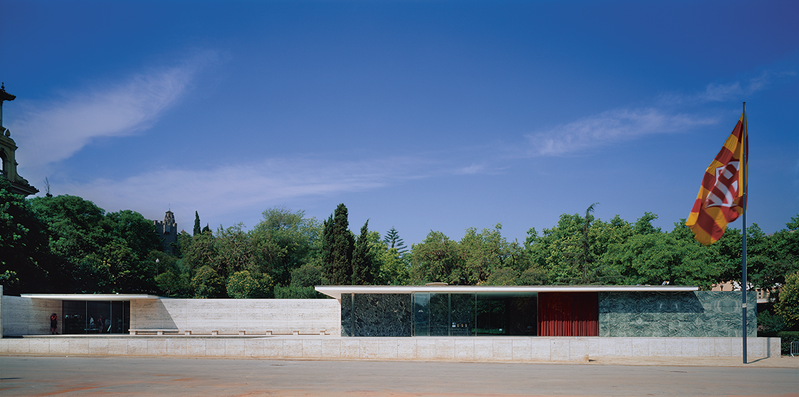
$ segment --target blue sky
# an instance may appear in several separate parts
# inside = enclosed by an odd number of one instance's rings
[[[240,223],[252,228],[266,208],[282,206],[325,220],[340,202],[347,204],[354,232],[368,219],[370,228],[384,234],[393,225],[408,244],[421,242],[431,229],[459,240],[467,227],[489,228],[501,222],[504,237],[523,240],[528,229],[552,228],[562,213],[581,213],[596,201],[596,216],[609,221],[616,213],[631,223],[648,211],[660,216],[655,224],[667,230],[689,214],[703,174],[733,128],[746,100],[751,149],[749,223],[758,223],[768,234],[781,229],[799,210],[799,26],[799,1],[634,2],[372,1],[0,1],[0,79],[17,100],[4,103],[4,122],[18,145],[19,172],[44,194],[46,177],[54,194],[77,194],[112,212],[129,208],[157,220],[171,207],[181,228],[191,230],[195,209],[212,228]]]

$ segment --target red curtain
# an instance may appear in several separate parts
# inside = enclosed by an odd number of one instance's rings
[[[598,292],[576,292],[572,293],[538,293],[538,336],[598,336]]]

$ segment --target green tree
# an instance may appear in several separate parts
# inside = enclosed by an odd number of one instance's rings
[[[195,211],[195,217],[193,231],[193,236],[196,236],[202,233],[200,219],[197,211]]]
[[[203,299],[206,298],[219,298],[224,297],[226,288],[225,281],[215,270],[215,269],[207,265],[205,265],[197,269],[191,281],[191,286],[194,292],[194,297]]]
[[[517,272],[513,269],[508,267],[505,267],[494,270],[491,274],[481,285],[504,286],[509,286],[518,285],[518,281]]]
[[[348,230],[348,212],[345,204],[339,204],[334,213],[328,220],[324,222],[322,241],[322,259],[326,268],[326,277],[331,284],[338,285],[344,285],[348,283],[352,280],[352,260],[354,240],[352,233]]]
[[[352,261],[352,285],[370,285],[374,283],[375,274],[373,254],[370,251],[370,246],[368,226],[368,219],[361,229],[360,234],[355,242]]]
[[[220,227],[214,239],[216,255],[215,262],[217,269],[225,269],[219,273],[223,276],[245,270],[254,273],[261,273],[263,269],[259,265],[259,259],[254,245],[249,234],[243,230],[244,225],[240,223],[224,229]]]
[[[263,212],[263,219],[254,229],[251,233],[252,239],[259,257],[259,262],[263,265],[264,269],[274,280],[277,285],[288,285],[291,281],[291,271],[307,263],[311,263],[317,266],[322,266],[320,257],[322,227],[315,218],[306,218],[303,211],[294,211],[281,207],[273,207]]]
[[[184,264],[193,271],[205,266],[211,267],[217,271],[223,270],[217,260],[217,247],[215,243],[215,237],[209,232],[205,232],[189,239],[184,239],[181,247],[182,251]]]
[[[466,284],[467,280],[461,278],[462,259],[459,244],[440,232],[432,230],[421,244],[412,245],[411,282],[418,284],[433,282],[445,282],[451,284]]]
[[[492,273],[501,268],[507,267],[509,257],[509,245],[505,238],[501,236],[501,224],[497,224],[493,229],[484,229],[479,234],[475,228],[468,228],[464,236],[459,243],[460,248],[461,266],[454,269],[461,284],[470,285],[476,285],[485,281]]]
[[[4,291],[8,294],[14,294],[24,292],[37,292],[48,291],[51,287],[51,277],[58,277],[57,270],[50,266],[51,262],[49,255],[49,243],[46,225],[35,214],[30,203],[23,196],[10,193],[10,183],[4,178],[0,177],[0,284],[4,285]]]
[[[383,241],[386,243],[389,249],[397,249],[398,253],[402,255],[407,252],[407,247],[404,242],[399,236],[398,232],[393,226],[387,233]]]
[[[302,287],[312,287],[325,284],[324,281],[324,273],[321,267],[311,264],[305,264],[291,271],[291,286]]]
[[[226,288],[228,296],[237,299],[260,298],[267,298],[271,296],[273,287],[271,278],[267,275],[254,276],[249,271],[243,270],[232,274],[228,279]]]
[[[401,255],[397,248],[390,248],[385,239],[381,239],[380,234],[375,231],[369,233],[370,252],[374,261],[374,268],[376,272],[374,284],[379,285],[407,285],[410,280],[409,266],[411,254],[407,253]]]
[[[160,242],[151,221],[146,220],[141,214],[128,210],[105,214],[103,210],[90,201],[75,196],[61,195],[53,197],[36,197],[30,201],[35,214],[47,225],[50,237],[49,245],[53,263],[63,271],[59,279],[63,282],[57,289],[64,291],[92,293],[100,292],[111,293],[133,292],[146,293],[156,292],[154,264],[145,260],[151,250],[160,249]]]
[[[799,323],[799,272],[796,272],[789,275],[785,278],[785,283],[779,295],[779,299],[775,305],[775,312],[784,319],[788,328],[792,328]]]

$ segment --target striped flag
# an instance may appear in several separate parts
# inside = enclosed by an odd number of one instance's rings
[[[693,231],[696,240],[705,245],[710,245],[721,238],[728,224],[738,218],[744,211],[744,191],[746,187],[742,186],[745,180],[743,173],[748,166],[744,166],[744,151],[748,152],[748,142],[746,116],[744,112],[719,153],[707,169],[704,176],[700,189],[686,224]]]

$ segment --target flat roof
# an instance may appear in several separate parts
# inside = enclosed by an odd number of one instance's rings
[[[19,296],[34,299],[44,299],[74,301],[119,301],[142,300],[150,300],[159,299],[159,296],[146,294],[22,294]]]
[[[699,291],[699,286],[683,286],[663,285],[655,286],[647,285],[625,286],[593,285],[567,286],[490,286],[425,285],[421,286],[315,286],[316,291],[340,300],[342,293],[377,294],[408,294],[416,292],[453,293],[499,293],[506,294],[511,293],[564,292],[678,292]]]

